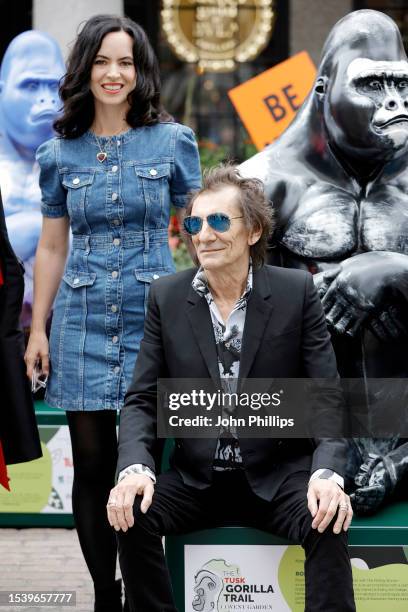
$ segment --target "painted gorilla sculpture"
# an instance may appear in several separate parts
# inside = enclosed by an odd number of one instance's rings
[[[241,166],[242,174],[262,178],[276,211],[277,225],[270,261],[279,265],[307,269],[313,273],[331,331],[340,373],[343,378],[362,377],[367,384],[370,378],[406,378],[408,374],[407,330],[408,322],[408,62],[397,26],[389,17],[377,11],[362,10],[350,13],[336,24],[325,43],[315,85],[293,122],[280,138]],[[389,496],[408,471],[408,444],[405,439],[396,437],[387,439],[359,438],[352,443],[354,460],[349,472],[355,477],[354,507],[361,513],[373,511]]]
[[[20,34],[11,41],[3,57],[0,70],[0,179],[7,225],[10,241],[17,256],[23,261],[26,270],[25,281],[25,291],[23,323],[28,326],[31,321],[32,283],[32,270],[34,257],[41,230],[42,220],[40,209],[41,196],[38,183],[39,177],[39,167],[35,160],[35,153],[39,145],[53,136],[53,122],[61,105],[58,94],[59,81],[65,72],[63,57],[57,42],[47,34],[36,30],[30,30]]]

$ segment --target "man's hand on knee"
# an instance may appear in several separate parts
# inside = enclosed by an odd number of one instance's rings
[[[313,517],[312,528],[317,529],[321,533],[325,530],[338,512],[337,519],[333,527],[333,532],[338,534],[342,530],[347,531],[352,519],[353,513],[349,496],[344,492],[338,484],[331,480],[325,479],[315,479],[310,482],[307,495],[308,503],[308,507]]]
[[[154,493],[154,484],[149,476],[142,474],[130,474],[124,478],[111,490],[107,506],[107,512],[109,523],[117,532],[121,529],[125,532],[134,525],[133,506],[136,495],[144,496],[140,506],[142,513],[146,513],[152,502],[152,498]]]

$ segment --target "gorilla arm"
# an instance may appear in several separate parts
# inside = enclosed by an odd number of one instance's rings
[[[354,336],[363,323],[381,340],[394,339],[407,332],[406,322],[399,316],[399,311],[395,304],[396,300],[403,298],[404,303],[408,302],[408,256],[400,253],[376,251],[359,254],[343,261],[333,269],[315,275],[315,283],[322,301],[327,321],[338,333]]]
[[[375,512],[386,498],[393,492],[397,484],[406,474],[408,470],[408,443],[406,442],[382,457],[371,456],[370,464],[366,463],[360,470],[355,478],[355,482],[359,485],[355,492],[350,495],[354,510],[359,514],[367,514]]]
[[[35,255],[37,246],[41,232],[42,224],[42,213],[38,210],[27,210],[23,212],[17,212],[6,217],[9,236],[10,241],[17,256],[25,262]]]

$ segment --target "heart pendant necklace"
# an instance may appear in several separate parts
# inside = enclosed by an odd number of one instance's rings
[[[96,156],[97,160],[102,163],[107,159],[107,153],[104,151],[102,150],[98,152]]]
[[[105,162],[106,161],[108,157],[108,153],[111,149],[112,144],[115,137],[116,136],[112,136],[107,140],[105,149],[102,147],[99,138],[95,135],[97,134],[93,133],[96,143],[99,149],[98,153],[96,155],[97,160],[101,163]]]

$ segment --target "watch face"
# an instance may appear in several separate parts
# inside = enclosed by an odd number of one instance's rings
[[[319,474],[318,478],[324,479],[328,479],[332,477],[334,473],[333,471],[328,469],[324,469],[322,473],[320,474]]]

